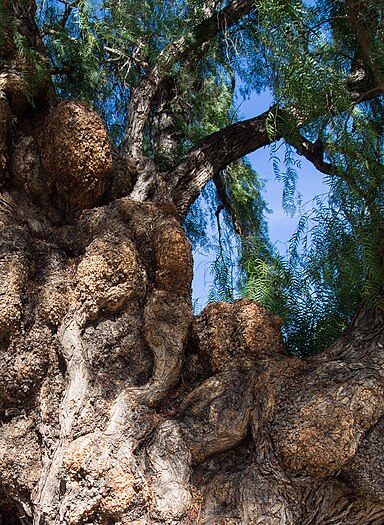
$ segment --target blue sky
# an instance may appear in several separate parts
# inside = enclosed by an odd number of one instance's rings
[[[328,192],[327,186],[323,181],[323,175],[319,172],[305,159],[301,159],[301,169],[297,168],[298,178],[297,188],[301,195],[301,209],[298,208],[296,214],[291,217],[284,211],[282,205],[283,183],[276,180],[271,158],[271,148],[266,146],[247,156],[253,167],[265,182],[264,198],[271,212],[267,217],[270,239],[283,255],[286,250],[286,244],[294,232],[303,211],[311,207],[311,202],[314,197]],[[210,266],[214,260],[215,254],[204,254],[194,253],[194,261],[193,299],[202,307],[206,304],[210,287],[211,277],[209,272]],[[240,101],[239,110],[244,118],[251,118],[267,110],[271,102],[271,97],[265,93],[260,95],[253,95],[247,100]],[[283,164],[280,169],[284,171]]]

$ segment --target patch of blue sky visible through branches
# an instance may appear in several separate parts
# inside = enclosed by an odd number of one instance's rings
[[[278,142],[273,149],[269,147],[262,148],[252,153],[247,157],[256,173],[261,177],[264,183],[263,196],[267,204],[269,211],[266,218],[268,225],[269,238],[283,257],[287,251],[287,246],[298,225],[301,216],[313,208],[313,199],[318,196],[325,200],[329,189],[322,174],[303,158],[297,157],[298,163],[295,167],[298,177],[297,186],[295,194],[295,211],[291,214],[284,209],[283,202],[283,195],[284,185],[282,181],[277,180],[273,164],[273,157],[279,157],[279,170],[284,174],[284,143]],[[212,284],[212,266],[216,257],[216,252],[210,251],[196,250],[194,254],[194,267],[193,296],[195,311],[200,311],[209,301],[209,294]],[[238,98],[238,112],[244,119],[251,118],[267,110],[272,105],[272,98],[269,93],[264,92],[259,95],[255,94],[247,98]],[[237,243],[233,242],[233,260],[236,260]],[[217,236],[217,229],[214,224],[211,232],[212,236]],[[232,268],[234,281],[236,281],[236,265]],[[240,291],[236,290],[234,296],[239,295]]]

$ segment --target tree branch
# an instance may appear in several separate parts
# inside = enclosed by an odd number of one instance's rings
[[[314,143],[306,139],[299,134],[300,140],[294,140],[286,139],[289,144],[295,148],[297,152],[308,160],[319,171],[327,175],[333,176],[338,174],[333,165],[329,163],[324,160],[324,153],[325,151],[323,143],[319,140]]]
[[[363,190],[354,177],[352,171],[347,168],[341,172],[331,163],[325,161],[324,158],[325,149],[323,143],[319,140],[313,143],[298,134],[301,138],[297,140],[286,139],[289,144],[294,147],[299,154],[303,156],[319,171],[327,175],[335,177],[339,177],[346,181],[352,192],[360,197],[361,201],[365,203],[373,215],[376,211],[376,205],[369,193]]]
[[[205,19],[190,31],[175,42],[171,43],[161,52],[154,65],[146,77],[142,78],[138,85],[133,91],[130,103],[128,118],[122,148],[124,155],[138,160],[142,157],[145,125],[148,117],[152,101],[163,79],[177,61],[183,60],[190,54],[196,51],[205,43],[224,30],[232,26],[242,17],[249,13],[254,6],[253,0],[233,0],[227,7]]]
[[[243,232],[242,226],[239,220],[233,207],[224,182],[221,174],[219,172],[213,176],[213,181],[215,185],[218,196],[222,204],[222,209],[225,209],[231,219],[235,232],[241,236]]]
[[[371,30],[367,28],[366,20],[373,16],[373,13],[369,13],[370,7],[368,3],[354,0],[346,0],[346,3],[350,22],[361,50],[368,66],[372,73],[379,88],[383,89],[384,85],[384,79],[379,67],[372,55],[372,46],[373,48],[372,34]]]
[[[324,160],[324,155],[319,148],[320,144],[314,144],[303,138],[292,144],[292,139],[285,131],[287,119],[295,119],[298,132],[307,123],[307,119],[294,109],[278,109],[274,105],[266,112],[256,117],[232,125],[208,136],[201,141],[178,163],[174,169],[165,175],[165,179],[170,185],[174,201],[179,208],[182,215],[186,214],[189,208],[209,180],[232,162],[283,137],[321,172],[330,175],[337,175],[332,165]],[[362,78],[346,79],[347,85],[351,94],[351,101],[357,103],[375,98],[383,93],[383,86],[377,86],[367,91],[367,75]],[[267,118],[271,112],[276,113],[277,127],[273,140],[269,136],[267,130]]]
[[[168,45],[161,53],[151,71],[140,82],[137,87],[133,90],[122,148],[123,155],[131,158],[142,165],[144,132],[149,112],[162,81],[175,63],[184,59],[226,28],[231,27],[252,10],[254,4],[249,0],[234,0],[227,7],[205,19],[188,33],[175,42]],[[165,176],[171,187],[175,201],[184,214],[208,180],[233,161],[269,143],[265,120],[268,112],[264,115],[236,124],[214,134],[200,142],[189,154],[180,161],[172,173]],[[377,97],[383,92],[383,86],[378,84],[365,69],[354,71],[344,80],[351,94],[351,101],[357,103]],[[331,168],[314,155],[312,161],[320,171],[328,172]],[[309,150],[301,150],[309,160],[314,150],[308,143]],[[305,124],[306,118],[297,118],[297,130]],[[279,131],[279,138],[284,135],[283,126]],[[140,169],[143,178],[148,178],[146,172]],[[140,179],[138,185],[143,185]]]
[[[34,0],[12,0],[2,0],[3,8],[5,12],[5,16],[9,16],[12,20],[17,20],[17,30],[26,40],[32,49],[44,56],[44,47],[41,40],[39,30],[35,20],[36,4]],[[17,55],[17,51],[10,35],[10,42],[13,42],[6,51],[8,56],[4,57],[8,60],[14,59]],[[3,30],[11,35],[14,29],[11,23],[8,28],[2,27]]]
[[[191,205],[209,180],[232,162],[261,147],[268,145],[271,141],[267,131],[267,119],[271,109],[258,116],[229,126],[206,137],[183,158],[179,162],[173,170],[163,176],[171,188],[173,199],[181,214],[185,215]],[[276,135],[275,141],[282,137]]]

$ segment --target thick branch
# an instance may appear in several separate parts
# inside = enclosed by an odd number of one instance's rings
[[[384,85],[384,80],[379,67],[372,55],[372,45],[373,45],[371,32],[366,23],[365,16],[369,16],[369,6],[364,2],[353,0],[346,0],[349,17],[352,27],[364,57],[379,87],[382,89]]]
[[[159,87],[156,97],[154,101],[155,110],[153,114],[150,118],[151,142],[151,146],[154,152],[162,161],[163,165],[170,167],[174,163],[175,155],[179,141],[179,135],[174,123],[174,116],[172,108],[172,102],[176,96],[175,83],[173,78],[168,78],[163,81]]]
[[[165,178],[170,182],[175,201],[184,215],[207,181],[233,161],[269,143],[265,123],[266,114],[229,127],[206,138],[191,151],[176,167],[172,174]],[[189,54],[197,50],[219,32],[235,23],[252,9],[252,4],[247,0],[240,0],[231,3],[228,7],[204,20],[189,33],[170,45],[161,53],[157,62],[147,77],[143,79],[133,92],[123,148],[123,153],[139,162],[142,158],[144,131],[151,105],[166,74],[177,61],[185,59]],[[353,72],[344,80],[351,95],[351,103],[357,103],[380,96],[383,91],[381,84],[375,76],[362,69]],[[303,144],[300,152],[322,172],[330,174],[331,166],[314,153],[314,148],[309,144]],[[150,178],[144,168],[139,171],[143,174],[137,184],[142,187],[146,179]],[[298,130],[307,123],[308,117],[300,116],[296,124]],[[291,118],[297,111],[284,111]],[[284,136],[284,125],[276,138]],[[233,140],[233,144],[228,143]]]
[[[256,117],[231,125],[205,138],[182,159],[172,172],[168,173],[165,177],[171,188],[174,201],[182,215],[186,214],[189,208],[209,180],[232,162],[259,148],[270,144],[270,138],[267,131],[266,123],[270,110]],[[282,138],[276,136],[275,139]]]
[[[173,65],[198,49],[205,43],[222,31],[234,25],[242,17],[251,11],[254,3],[250,0],[234,0],[227,7],[207,18],[175,42],[168,45],[160,54],[155,64],[146,77],[141,80],[137,87],[133,90],[123,144],[123,150],[125,155],[139,160],[142,156],[145,125],[149,114],[151,104],[160,84]]]
[[[300,138],[299,140],[293,140],[287,139],[288,143],[295,148],[298,153],[306,158],[319,171],[327,175],[337,175],[337,172],[332,164],[324,160],[324,152],[325,152],[323,143],[321,141],[317,141],[314,143],[306,139],[299,134]]]
[[[271,108],[259,116],[229,126],[205,138],[191,150],[165,178],[170,185],[174,201],[182,215],[186,214],[190,206],[198,196],[207,182],[232,162],[256,150],[282,138],[286,138],[286,120],[295,119],[297,130],[308,124],[308,117],[303,116],[295,109],[280,109],[275,116],[277,123],[277,129],[272,141],[268,134],[266,125],[268,116],[272,111],[276,114],[276,108]],[[324,153],[321,149],[321,144],[312,143],[304,138],[292,145],[320,171],[329,175],[337,175],[332,165],[324,160]],[[357,103],[375,98],[383,93],[382,85],[378,85],[366,92],[366,79],[360,84],[357,79],[348,77],[346,81],[351,94],[351,102]],[[292,144],[291,133],[287,141]]]

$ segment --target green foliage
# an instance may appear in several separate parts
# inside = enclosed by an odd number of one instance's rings
[[[230,71],[225,66],[224,59],[219,48],[212,46],[212,50],[208,56],[190,64],[180,65],[177,74],[178,95],[173,104],[176,128],[184,138],[183,145],[187,148],[208,134],[217,131],[230,123],[234,89],[234,80]]]
[[[108,8],[100,1],[77,0],[71,3],[39,1],[37,19],[44,35],[43,39],[51,65],[54,81],[59,95],[64,98],[75,98],[92,104],[105,120],[113,140],[118,141],[121,137],[130,94],[129,87],[138,76],[127,67],[131,56],[130,46],[124,40],[127,35],[123,32],[119,32]]]
[[[317,198],[313,204],[311,212],[301,218],[297,230],[291,239],[286,257],[276,255],[269,263],[252,258],[247,261],[249,279],[243,293],[257,300],[281,316],[284,321],[284,333],[288,349],[292,352],[303,356],[325,350],[348,325],[363,297],[366,277],[365,272],[364,248],[356,249],[356,240],[347,217],[339,210]]]
[[[323,350],[346,328],[359,304],[364,302],[374,308],[384,308],[383,293],[383,225],[384,187],[383,158],[383,99],[353,102],[345,79],[363,66],[381,83],[381,65],[384,59],[382,41],[383,2],[364,2],[359,27],[352,27],[345,2],[322,1],[311,7],[298,0],[278,2],[267,0],[257,4],[259,17],[256,31],[261,52],[264,56],[277,107],[269,114],[268,131],[273,141],[279,131],[290,144],[300,144],[303,138],[320,143],[331,169],[328,181],[330,192],[326,200],[316,199],[309,213],[303,216],[290,243],[285,258],[275,254],[269,261],[250,254],[243,269],[248,277],[243,294],[256,299],[282,316],[287,346],[293,352],[304,355]],[[280,144],[272,147],[272,160],[277,177],[284,183],[284,206],[288,213],[294,212],[297,198],[296,185],[300,160],[290,146],[286,146],[284,173],[280,171]],[[278,107],[286,107],[284,123],[277,119]],[[369,46],[363,50],[360,29]],[[304,124],[298,134],[298,122]]]
[[[47,1],[39,0],[38,20],[45,36],[44,40],[52,67],[57,88],[61,96],[83,100],[93,105],[102,116],[117,143],[121,140],[128,105],[133,89],[150,68],[159,60],[166,45],[188,33],[188,29],[203,18],[205,6],[202,1],[170,2],[163,3],[153,0],[142,2],[127,0],[118,2],[105,0],[78,0],[69,4],[61,1]],[[178,156],[182,155],[192,144],[210,132],[215,131],[229,123],[234,85],[232,69],[226,66],[222,51],[217,42],[212,42],[200,56],[176,64],[168,76],[177,78],[176,96],[172,102],[175,130],[181,138]]]
[[[184,222],[184,226],[193,246],[195,251],[206,256],[215,254],[210,270],[211,285],[208,300],[233,301],[239,294],[247,278],[247,273],[242,271],[245,261],[256,254],[261,258],[269,258],[272,249],[269,240],[267,222],[265,216],[267,209],[266,204],[262,195],[263,183],[246,159],[234,163],[219,175],[225,189],[225,200],[230,211],[224,208],[218,195],[215,186],[212,182],[208,183],[201,196],[192,207]],[[199,225],[198,230],[194,229],[192,225]]]

